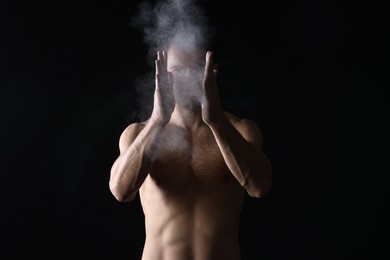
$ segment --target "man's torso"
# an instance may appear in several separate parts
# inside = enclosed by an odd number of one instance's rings
[[[140,190],[140,197],[145,216],[146,237],[143,260],[170,259],[168,260],[193,259],[205,260],[212,259],[240,259],[238,240],[239,218],[244,195],[244,191],[227,167],[211,132],[207,126],[203,126],[191,134],[180,128],[172,126],[161,133],[160,143],[156,152],[157,160]]]

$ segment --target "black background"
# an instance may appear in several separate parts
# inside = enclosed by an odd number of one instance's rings
[[[388,72],[390,33],[386,10],[380,1],[316,1],[201,1],[211,24],[216,26],[218,32],[214,48],[220,67],[219,83],[224,109],[257,121],[264,131],[265,149],[273,164],[274,182],[272,190],[262,199],[246,198],[242,215],[241,240],[244,259],[374,259],[387,253],[387,220],[385,198],[388,194],[387,157],[383,151],[388,118],[385,90],[389,85]],[[108,190],[110,168],[118,154],[118,139],[122,129],[135,120],[138,106],[134,80],[149,70],[146,59],[147,47],[143,42],[143,34],[128,25],[140,1],[1,1],[0,6],[0,163],[0,238],[0,259],[140,259],[144,237],[143,214],[138,199],[128,203],[118,203]]]

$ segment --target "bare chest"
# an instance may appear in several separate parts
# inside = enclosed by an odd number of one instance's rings
[[[203,188],[212,187],[219,184],[222,185],[232,181],[232,176],[227,167],[217,144],[211,131],[203,131],[190,135],[180,131],[165,134],[163,139],[160,143],[157,159],[151,171],[150,176],[156,185],[160,186],[160,188],[169,190],[182,188],[187,189],[191,187]]]

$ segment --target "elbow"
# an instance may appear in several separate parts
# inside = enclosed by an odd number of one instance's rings
[[[127,191],[127,192],[122,189],[118,184],[111,181],[109,183],[109,188],[112,194],[118,202],[126,202],[130,201],[134,199],[136,194],[134,193],[133,195],[132,193]]]
[[[121,202],[125,202],[133,200],[136,194],[136,192],[132,192],[129,188],[123,185],[123,183],[118,175],[118,169],[117,162],[115,162],[111,169],[111,171],[109,183],[109,189],[110,191],[117,201]]]
[[[109,188],[112,194],[115,198],[116,200],[120,202],[124,202],[126,199],[126,197],[124,193],[120,191],[120,189],[117,184],[110,181],[109,186]]]
[[[248,195],[254,198],[261,198],[268,194],[272,186],[273,181],[271,175],[269,178],[264,179],[257,185],[251,185],[251,186],[246,188]]]
[[[265,196],[269,191],[271,187],[270,185],[262,185],[262,187],[258,188],[247,189],[248,194],[252,197],[255,198],[261,198]]]
[[[254,189],[250,189],[250,190],[248,189],[247,191],[250,196],[250,197],[257,198],[261,198],[265,196],[268,192],[268,190],[263,188],[256,188]]]

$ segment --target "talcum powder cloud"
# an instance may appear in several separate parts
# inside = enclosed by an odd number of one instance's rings
[[[138,8],[138,12],[131,22],[132,26],[144,32],[144,41],[148,46],[148,61],[154,62],[155,53],[159,49],[165,49],[170,42],[174,41],[181,44],[190,50],[197,46],[202,47],[206,47],[214,36],[215,32],[214,28],[207,24],[208,20],[203,9],[199,6],[199,0],[169,0],[161,1],[162,0],[152,3],[149,1],[142,2]]]
[[[152,110],[152,101],[154,90],[154,77],[155,69],[154,64],[157,50],[165,50],[173,42],[178,43],[190,53],[195,48],[201,48],[206,49],[214,38],[216,32],[214,27],[208,24],[208,20],[203,9],[200,7],[199,0],[160,0],[158,1],[145,1],[140,4],[137,13],[132,19],[130,25],[135,28],[143,32],[143,40],[147,47],[147,55],[146,60],[151,69],[146,75],[139,77],[136,81],[136,87],[138,94],[138,103],[141,110],[138,117],[145,120]],[[193,93],[183,92],[183,96],[187,94],[199,97],[200,93]],[[195,91],[195,87],[187,89]]]

